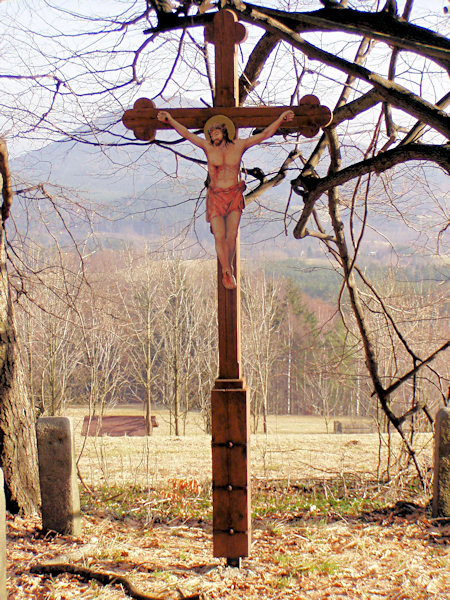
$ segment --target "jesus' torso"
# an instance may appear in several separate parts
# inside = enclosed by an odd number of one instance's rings
[[[233,143],[217,146],[210,145],[205,150],[208,162],[208,170],[211,182],[211,186],[215,188],[227,188],[236,185],[240,179],[240,170],[241,160],[244,149],[242,140],[236,139]]]

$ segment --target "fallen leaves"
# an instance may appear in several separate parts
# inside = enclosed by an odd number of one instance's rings
[[[121,584],[127,578],[141,594],[171,600],[201,596],[208,600],[285,600],[363,599],[412,600],[445,600],[449,593],[447,544],[449,537],[449,525],[447,521],[431,519],[423,503],[402,501],[357,513],[353,504],[343,509],[336,504],[338,499],[328,493],[328,510],[318,497],[312,502],[317,510],[310,511],[305,504],[305,492],[299,488],[296,495],[277,501],[288,492],[282,487],[271,490],[264,503],[264,515],[255,517],[251,557],[242,561],[242,569],[226,568],[223,560],[212,558],[212,534],[210,524],[173,520],[170,525],[152,523],[135,511],[131,520],[126,514],[117,518],[117,506],[113,506],[110,513],[101,503],[83,516],[83,535],[76,539],[64,536],[42,536],[39,518],[8,517],[8,600],[89,600],[97,598],[104,600],[126,600],[131,596]],[[111,574],[113,585],[105,585],[67,573],[49,577],[32,572],[33,565],[62,562],[62,557],[76,569]],[[190,497],[198,492],[194,484],[180,485],[170,487]],[[135,504],[138,508],[145,503],[144,497],[136,497]],[[274,512],[266,510],[270,504]]]

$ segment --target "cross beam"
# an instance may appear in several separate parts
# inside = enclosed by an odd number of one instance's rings
[[[164,109],[188,129],[202,129],[207,120],[212,116],[220,114],[229,117],[237,128],[264,128],[275,120],[286,108],[285,106],[233,107],[226,107],[222,107],[179,109]],[[320,129],[328,125],[332,119],[332,114],[328,107],[322,106],[315,95],[306,95],[300,101],[298,106],[290,107],[295,116],[293,120],[282,125],[284,130],[291,132],[297,131],[305,137],[310,138],[316,136]],[[157,120],[159,110],[151,100],[144,98],[139,98],[135,103],[133,108],[125,112],[122,119],[125,126],[134,132],[136,138],[145,141],[151,141],[155,138],[156,130],[171,129],[170,125]]]

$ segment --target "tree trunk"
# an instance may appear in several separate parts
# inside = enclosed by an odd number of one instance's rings
[[[152,436],[153,432],[153,426],[151,418],[151,393],[150,384],[148,380],[148,376],[147,375],[146,398],[146,402],[145,400],[146,408],[145,420],[146,434],[148,436]]]
[[[0,233],[0,463],[4,473],[5,483],[6,509],[13,513],[31,513],[37,509],[39,502],[39,488],[34,410],[25,385],[18,349],[15,324],[6,261],[5,239],[3,225],[8,215],[11,198],[6,146],[0,139],[0,179],[3,179],[3,195],[2,218]]]
[[[152,401],[151,394],[151,377],[150,342],[150,338],[148,335],[147,340],[147,345],[146,368],[146,402],[145,400],[146,408],[146,413],[145,417],[146,423],[146,435],[150,437],[153,433],[153,427],[151,417],[151,407]]]
[[[146,390],[146,435],[150,437],[153,433],[153,427],[151,417],[152,406],[151,387],[152,365],[152,360],[151,356],[152,348],[151,349],[152,331],[151,327],[152,319],[152,306],[150,300],[147,295],[146,318],[146,338],[145,342],[146,346],[145,384]]]
[[[179,378],[179,374],[177,362],[177,357],[175,354],[174,365],[174,433],[176,437],[180,436],[180,401]]]
[[[267,396],[268,395],[264,394],[263,405],[263,430],[264,434],[267,434],[268,432],[267,411]]]
[[[21,512],[28,513],[35,511],[39,502],[39,490],[34,411],[26,389],[18,351],[13,310],[10,294],[6,262],[3,227],[0,233],[0,460],[5,478],[6,509],[13,513]]]

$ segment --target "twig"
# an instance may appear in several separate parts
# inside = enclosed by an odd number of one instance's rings
[[[425,359],[419,362],[415,367],[405,374],[385,390],[385,394],[390,395],[403,383],[410,378],[421,368],[425,365],[432,361],[440,352],[445,351],[450,347],[450,341],[448,341],[444,344]],[[375,395],[375,391],[372,395]]]
[[[80,471],[79,465],[77,464],[76,466],[77,470],[77,474],[80,481],[82,485],[86,491],[92,498],[96,498],[96,494],[95,493],[86,483],[83,478]]]

